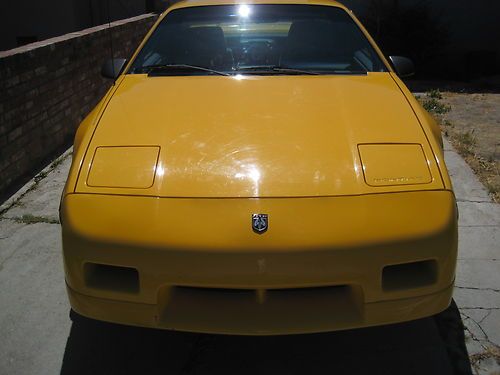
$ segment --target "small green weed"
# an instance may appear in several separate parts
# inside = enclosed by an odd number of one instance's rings
[[[476,143],[476,138],[474,134],[474,129],[466,132],[460,133],[453,135],[454,144],[458,152],[463,156],[471,156],[475,154],[474,150]]]
[[[430,97],[428,98],[423,100],[422,104],[425,110],[432,113],[436,114],[441,115],[448,113],[451,109],[451,107],[442,103],[437,99],[435,98]]]
[[[48,173],[44,171],[41,172],[34,177],[35,184],[36,183],[37,183],[44,179],[44,177],[45,179]]]
[[[53,224],[59,224],[59,221],[55,219],[48,218],[37,216],[35,216],[31,214],[26,214],[21,217],[15,219],[16,222],[26,224],[46,223]]]
[[[439,89],[433,89],[429,91],[426,94],[427,97],[430,98],[439,100],[443,99],[443,97]]]

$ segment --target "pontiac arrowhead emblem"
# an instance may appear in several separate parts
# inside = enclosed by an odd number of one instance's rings
[[[253,214],[252,217],[252,227],[255,233],[261,234],[268,230],[268,215],[266,214]]]

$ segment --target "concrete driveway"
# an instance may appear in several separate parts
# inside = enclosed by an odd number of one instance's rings
[[[245,374],[327,374],[451,374],[462,366],[463,374],[467,373],[466,365],[457,363],[442,337],[450,337],[459,345],[464,338],[461,325],[443,327],[430,318],[403,324],[334,333],[277,337],[237,337],[180,333],[120,326],[83,319],[70,320],[62,267],[60,231],[57,213],[60,195],[70,163],[70,155],[68,151],[0,207],[0,374],[88,374],[92,373]],[[500,316],[500,206],[491,202],[486,191],[463,160],[446,143],[446,158],[453,180],[460,210],[459,256],[455,295],[466,329],[465,341],[477,374],[499,373]]]

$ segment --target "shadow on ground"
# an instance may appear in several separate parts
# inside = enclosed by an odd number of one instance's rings
[[[436,321],[432,317],[407,323],[373,328],[320,334],[265,337],[227,336],[184,333],[122,326],[95,321],[79,317],[74,319],[63,360],[61,374],[261,374],[436,374],[443,375],[456,373]],[[459,337],[463,340],[463,331]]]

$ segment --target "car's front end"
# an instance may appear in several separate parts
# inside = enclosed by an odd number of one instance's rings
[[[368,38],[360,28],[352,32],[352,39],[363,47],[355,50],[355,62],[344,63],[341,55],[331,67],[323,44],[316,60],[304,62],[304,58],[320,49],[312,45],[304,56],[296,50],[330,29],[327,12],[345,29],[346,17],[359,28],[341,5],[320,2],[303,4],[266,4],[224,5],[187,3],[174,6],[158,22],[155,31],[100,104],[83,123],[77,135],[73,163],[63,197],[61,209],[66,277],[71,304],[79,314],[103,320],[142,326],[190,331],[241,334],[279,334],[327,331],[399,322],[428,316],[444,310],[450,302],[455,271],[457,244],[457,215],[454,194],[445,168],[436,128]],[[172,35],[179,24],[187,30],[180,41],[170,40],[162,54],[159,34]],[[158,60],[158,56],[177,51],[167,64]],[[225,49],[213,41],[225,34]],[[214,59],[206,54],[211,51],[222,50]],[[250,22],[252,14],[261,17],[258,22]]]

